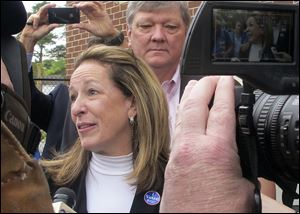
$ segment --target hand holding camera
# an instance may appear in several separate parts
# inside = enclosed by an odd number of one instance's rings
[[[28,19],[26,25],[21,34],[20,39],[20,40],[23,44],[25,48],[27,53],[32,53],[35,45],[37,42],[55,28],[61,26],[58,24],[49,24],[48,19],[48,10],[55,7],[57,5],[53,4],[47,4],[43,6],[42,6],[36,14],[32,14]]]
[[[101,2],[96,1],[92,2],[81,2],[77,4],[73,4],[71,8],[48,8],[48,14],[49,24],[53,23],[64,24],[72,24],[71,27],[85,30],[97,37],[110,37],[114,36],[119,33],[114,27],[113,23],[105,9],[104,5]],[[88,17],[88,22],[80,22],[80,11]]]
[[[89,2],[81,2],[77,4],[74,4],[73,7],[79,8],[81,12],[87,16],[88,22],[82,22],[77,24],[73,24],[72,27],[82,29],[87,31],[97,37],[110,37],[114,36],[119,33],[118,32],[114,27],[113,23],[105,9],[105,7],[103,3],[96,1],[93,1]]]
[[[288,196],[284,203],[290,207],[292,199],[296,198],[295,190],[296,184],[299,184],[299,56],[299,6],[295,5],[269,4],[261,4],[257,8],[257,3],[243,2],[216,2],[208,1],[198,10],[190,29],[183,54],[181,66],[182,76],[235,75],[243,79],[243,92],[240,98],[237,136],[237,142],[244,177],[254,180],[258,177],[264,177],[277,183]],[[239,45],[239,56],[225,57],[215,56],[228,48],[234,42],[235,46]],[[238,37],[233,34],[233,25],[238,22],[243,23],[246,29],[244,34],[240,32]],[[279,40],[274,40],[274,29],[279,22],[285,24]],[[221,26],[218,26],[219,20],[224,20]],[[240,38],[239,43],[235,41]],[[241,55],[242,51],[246,55]],[[219,45],[224,43],[228,45]],[[264,93],[260,90],[271,94]]]

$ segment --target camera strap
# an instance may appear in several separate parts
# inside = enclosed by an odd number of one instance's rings
[[[27,107],[23,99],[8,87],[1,83],[1,119],[10,130],[12,132],[28,153],[34,154],[39,144],[40,138],[41,136],[39,127],[33,123],[30,119]]]
[[[247,84],[244,84],[244,91],[241,95],[241,104],[238,110],[238,118],[239,124],[237,127],[237,134],[238,132],[237,138],[239,154],[241,162],[241,165],[243,176],[253,183],[255,187],[254,192],[254,198],[255,206],[253,212],[258,213],[262,213],[262,206],[260,190],[260,184],[258,180],[258,158],[256,150],[256,141],[254,132],[253,119],[253,108],[255,101],[255,96],[251,87],[248,87]]]

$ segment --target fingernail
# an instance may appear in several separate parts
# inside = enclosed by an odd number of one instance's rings
[[[190,80],[187,85],[187,86],[191,87],[189,86],[193,86],[199,81],[194,80]]]

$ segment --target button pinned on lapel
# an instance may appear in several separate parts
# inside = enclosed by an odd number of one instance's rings
[[[144,200],[146,204],[147,202],[147,204],[152,206],[156,205],[160,202],[161,198],[159,193],[155,191],[148,191],[144,196]]]

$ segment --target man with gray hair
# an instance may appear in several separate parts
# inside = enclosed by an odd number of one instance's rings
[[[128,43],[122,39],[123,35],[115,29],[111,21],[102,4],[98,2],[81,2],[74,5],[87,15],[89,22],[85,23],[74,24],[73,27],[87,30],[97,37],[102,37],[101,43],[108,43],[114,41],[122,41],[124,46],[129,46],[133,51],[135,55],[143,59],[150,66],[157,76],[167,97],[169,108],[169,115],[171,135],[175,127],[176,110],[180,97],[180,87],[181,81],[179,67],[179,62],[185,39],[191,20],[188,8],[188,3],[185,1],[129,1],[126,14]]]

